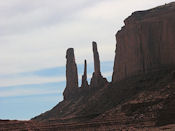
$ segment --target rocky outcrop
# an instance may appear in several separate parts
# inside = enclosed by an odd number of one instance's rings
[[[100,63],[99,54],[97,48],[97,43],[93,41],[92,44],[93,51],[94,65],[94,71],[91,79],[90,86],[93,87],[99,87],[107,83],[107,81],[105,77],[104,79],[102,75],[101,74],[100,67]]]
[[[87,63],[85,59],[84,66],[84,73],[82,77],[82,79],[81,88],[78,88],[78,79],[77,66],[75,61],[74,50],[73,48],[69,48],[67,51],[66,56],[67,61],[66,66],[66,87],[63,93],[64,99],[65,100],[79,97],[87,91],[90,91],[88,87],[94,88],[97,87],[102,87],[106,84],[108,83],[105,77],[104,79],[100,71],[100,63],[99,54],[97,48],[97,44],[96,42],[92,42],[93,53],[94,61],[94,71],[91,80],[90,85],[88,85],[87,76]],[[86,88],[85,90],[82,88]]]
[[[78,79],[77,66],[75,61],[74,50],[73,48],[69,48],[66,53],[66,60],[67,58],[66,67],[66,87],[63,93],[64,99],[69,99],[73,97],[76,92],[78,88]]]
[[[89,86],[87,80],[87,63],[85,59],[84,64],[84,74],[82,76],[82,82],[81,87],[83,88],[87,88]]]
[[[175,65],[175,36],[174,38],[175,30],[175,3],[165,5],[150,10],[134,12],[133,14],[124,21],[125,25],[116,35],[116,39],[117,43],[116,46],[115,59],[113,71],[112,81],[114,82],[119,81],[128,77],[142,73],[146,73],[155,69],[159,69],[164,68]]]

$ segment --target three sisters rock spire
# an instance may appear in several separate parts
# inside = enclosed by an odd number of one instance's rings
[[[75,61],[74,50],[73,48],[69,48],[66,53],[66,60],[67,58],[66,65],[66,87],[63,93],[64,99],[66,100],[71,99],[77,96],[77,94],[85,89],[87,90],[91,90],[93,88],[97,88],[95,89],[102,87],[105,83],[106,85],[107,81],[105,77],[104,79],[100,71],[100,63],[99,54],[97,48],[97,44],[96,42],[92,42],[93,53],[94,61],[94,70],[90,83],[90,85],[88,85],[87,76],[87,62],[85,59],[84,64],[84,74],[82,76],[82,81],[80,89],[78,86],[78,75],[77,66]]]

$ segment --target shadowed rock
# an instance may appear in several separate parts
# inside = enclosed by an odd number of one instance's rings
[[[73,48],[69,48],[67,51],[66,56],[67,61],[66,64],[66,87],[63,94],[64,95],[64,99],[68,99],[73,97],[73,95],[76,91],[76,88],[78,88],[78,79],[77,66],[75,61],[74,50]]]
[[[97,43],[93,41],[92,43],[93,49],[94,65],[94,72],[97,76],[97,74],[101,74],[100,69],[100,65],[99,54],[97,48]]]
[[[92,44],[93,51],[94,63],[94,71],[91,79],[90,86],[93,87],[100,87],[106,83],[107,83],[107,82],[106,78],[103,78],[102,74],[101,76],[100,67],[100,63],[99,54],[97,48],[97,43],[93,41]]]
[[[82,82],[81,87],[83,88],[87,88],[88,87],[87,76],[87,63],[85,59],[84,64],[84,74],[82,76]]]

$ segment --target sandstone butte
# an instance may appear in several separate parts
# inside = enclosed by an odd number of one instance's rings
[[[174,2],[173,4],[162,6],[146,11],[141,11],[135,12],[129,17],[124,21],[125,25],[116,35],[116,42],[117,40],[116,48],[116,52],[114,64],[113,74],[112,81],[115,82],[128,77],[141,73],[145,73],[155,69],[158,69],[166,67],[175,65],[175,58],[174,60],[175,52],[175,17]]]
[[[86,59],[84,63],[84,73],[82,76],[82,80],[81,87],[78,87],[78,77],[76,61],[73,48],[69,48],[66,53],[66,87],[63,94],[64,100],[58,104],[52,109],[40,115],[35,117],[28,121],[20,121],[0,120],[0,130],[58,130],[64,131],[71,130],[75,131],[116,130],[151,130],[155,131],[162,130],[175,130],[175,50],[175,2],[148,10],[135,12],[124,21],[125,25],[116,35],[116,47],[113,71],[112,77],[112,81],[108,82],[102,75],[100,68],[100,60],[96,42],[92,42],[92,46],[94,61],[94,71],[90,83],[87,82],[87,71],[88,65]]]

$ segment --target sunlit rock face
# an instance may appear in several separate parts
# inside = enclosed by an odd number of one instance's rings
[[[78,77],[77,66],[75,61],[74,50],[73,48],[69,48],[66,53],[66,60],[67,58],[66,67],[66,87],[63,94],[64,95],[64,99],[70,99],[76,91],[78,88]]]
[[[170,65],[172,66],[175,65],[175,35],[174,37],[175,31],[175,12],[174,3],[167,5],[149,10],[145,11],[141,11],[135,12],[124,21],[125,25],[116,35],[116,41],[117,41],[115,54],[115,58],[113,72],[112,81],[115,82],[126,78],[135,75],[142,73],[146,73],[155,69],[164,68]]]

